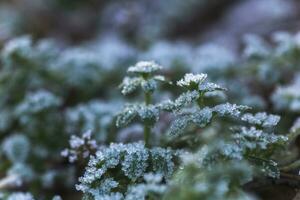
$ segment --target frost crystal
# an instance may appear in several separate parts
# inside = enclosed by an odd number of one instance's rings
[[[199,86],[199,91],[204,92],[211,92],[220,90],[221,91],[225,91],[226,89],[217,84],[209,82],[206,82],[200,85]]]
[[[143,80],[142,78],[136,77],[131,78],[129,77],[125,77],[123,81],[120,86],[122,89],[122,91],[121,91],[123,95],[127,95],[135,91],[141,84]]]
[[[141,74],[151,74],[157,71],[162,69],[162,67],[153,61],[141,61],[139,62],[135,65],[128,68],[128,72],[132,73]]]
[[[277,125],[280,119],[280,116],[274,115],[268,115],[267,113],[263,112],[259,113],[257,113],[254,115],[250,113],[247,113],[242,116],[242,120],[254,125],[258,125],[266,128],[271,127],[273,127]]]
[[[146,182],[146,183],[137,184],[132,186],[129,188],[125,198],[125,200],[143,200],[147,199],[148,195],[151,196],[151,194],[157,195],[161,195],[165,192],[167,188],[166,185],[162,184],[161,182],[163,177],[159,174],[148,173],[150,174],[144,174],[144,178]]]
[[[117,127],[122,127],[127,125],[138,115],[138,111],[139,107],[138,105],[128,104],[127,104],[123,110],[118,114],[116,123]]]
[[[223,104],[221,104],[216,106],[213,108],[213,112],[214,112],[218,115],[222,117],[225,116],[239,117],[242,111],[250,109],[248,106],[239,105],[227,103]]]
[[[143,122],[148,123],[151,125],[155,124],[158,121],[159,117],[159,111],[157,107],[152,105],[148,105],[150,106],[141,106],[139,110],[138,109],[138,113]]]
[[[133,143],[129,144],[111,144],[109,147],[101,149],[96,152],[96,156],[91,158],[89,162],[84,175],[79,180],[80,184],[76,186],[77,189],[92,195],[96,198],[111,194],[112,190],[117,191],[121,188],[131,186],[114,180],[113,176],[123,176],[130,180],[131,183],[138,183],[146,173],[159,171],[163,177],[168,177],[173,173],[175,166],[173,161],[174,157],[174,152],[170,149],[157,148],[151,149],[145,148],[143,143]],[[115,170],[121,170],[116,174],[111,172]]]
[[[72,135],[70,140],[69,141],[70,145],[70,149],[66,149],[61,152],[61,155],[64,157],[68,157],[70,163],[71,162],[72,163],[78,160],[80,156],[82,159],[88,158],[91,153],[91,152],[96,151],[97,147],[97,145],[96,141],[91,138],[92,136],[92,132],[89,130],[82,135],[82,137],[77,137],[79,136]]]
[[[195,74],[188,73],[190,74],[185,74],[184,78],[178,81],[177,80],[177,85],[183,87],[189,87],[195,85],[199,85],[205,81],[207,77],[207,74],[202,74],[204,73],[193,75]]]
[[[185,106],[187,106],[197,100],[199,97],[200,96],[198,91],[192,90],[194,91],[188,91],[182,94],[175,100],[175,104],[174,104],[177,109],[181,108]]]

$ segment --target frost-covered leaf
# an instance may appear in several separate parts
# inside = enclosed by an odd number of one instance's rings
[[[253,114],[249,113],[244,114],[241,119],[251,124],[261,126],[267,128],[276,126],[280,120],[280,116],[276,115],[268,115],[268,114],[264,112],[260,112],[260,113]]]
[[[249,151],[250,150],[256,150],[254,151],[260,150],[264,150],[268,148],[268,145],[285,144],[283,143],[287,141],[287,137],[280,135],[276,135],[273,133],[269,133],[265,132],[262,130],[257,129],[254,127],[246,128],[248,127],[241,127],[241,128],[237,130],[233,136],[233,137],[241,146]]]
[[[194,123],[199,127],[203,128],[204,127],[211,122],[212,116],[212,110],[210,108],[206,107],[205,108],[196,110],[192,115],[192,119],[193,123]]]
[[[157,147],[150,150],[151,151],[151,155],[153,171],[156,173],[163,174],[165,177],[170,178],[175,169],[175,166],[173,161],[174,157],[174,153],[173,150],[169,149],[165,149],[158,147]]]
[[[84,174],[79,180],[80,184],[77,185],[76,188],[86,194],[91,194],[95,199],[104,197],[113,194],[113,191],[128,194],[132,192],[132,187],[135,183],[139,183],[145,174],[159,171],[162,177],[169,177],[173,172],[175,167],[173,159],[174,159],[174,153],[171,149],[155,148],[151,149],[145,148],[144,143],[133,143],[129,144],[112,144],[108,147],[100,149],[95,156],[91,158]],[[114,179],[115,176],[119,178],[122,177],[129,180],[131,184],[127,182],[120,182],[116,179]],[[119,169],[118,173],[109,173],[115,169]]]
[[[247,182],[251,180],[251,176],[253,172],[252,168],[250,168],[247,162],[228,162],[227,161],[216,163],[212,168],[206,168],[200,165],[195,164],[198,162],[190,162],[184,165],[181,170],[176,173],[172,182],[163,199],[170,200],[200,199],[207,200],[213,199],[224,200],[230,200],[234,199],[243,200],[256,200],[252,196],[244,192],[240,187]]]
[[[165,192],[167,188],[165,184],[161,183],[163,177],[159,174],[148,173],[150,174],[144,174],[145,183],[142,183],[134,185],[129,188],[125,198],[125,200],[130,200],[147,199],[148,196],[152,196],[153,195],[158,196],[162,196],[164,192]]]
[[[242,111],[244,111],[250,109],[250,107],[246,106],[233,104],[227,103],[223,104],[221,104],[216,106],[212,108],[213,112],[217,114],[217,115],[222,117],[226,116],[235,117],[239,117]]]
[[[153,61],[141,61],[137,63],[136,64],[136,65],[129,67],[127,71],[131,73],[142,74],[140,75],[147,74],[151,74],[158,71],[162,69],[162,67]]]
[[[141,86],[144,92],[149,93],[151,93],[155,91],[157,87],[157,81],[155,79],[151,78],[152,79],[144,80],[141,82]]]
[[[127,95],[133,92],[138,89],[138,88],[141,84],[143,81],[143,79],[139,77],[132,77],[134,78],[129,77],[125,77],[123,81],[120,86],[122,89],[122,91],[121,91],[123,95]]]
[[[179,109],[193,103],[194,102],[199,98],[199,92],[198,92],[194,90],[192,91],[188,91],[182,94],[176,99],[174,103],[175,103],[176,108]]]
[[[138,113],[140,106],[132,104],[127,104],[124,109],[118,114],[116,122],[117,127],[120,127],[125,126],[131,122],[138,114]]]
[[[197,89],[193,87],[198,87],[198,85],[202,84],[206,79],[207,78],[207,74],[202,74],[204,73],[199,74],[195,74],[187,73],[189,74],[185,74],[184,78],[180,79],[182,80],[177,81],[177,84],[178,86],[190,88],[191,87],[195,89]]]
[[[224,88],[221,86],[217,84],[209,82],[205,82],[205,83],[199,85],[199,91],[204,92],[222,91],[226,91],[226,88]]]
[[[76,161],[80,158],[86,159],[87,158],[90,156],[91,152],[96,151],[97,147],[97,142],[93,139],[92,138],[92,132],[89,130],[82,134],[82,136],[80,137],[73,135],[71,137],[69,141],[70,148],[62,151],[61,154],[63,157],[67,157],[70,163],[72,163]]]
[[[168,135],[173,136],[179,136],[183,134],[184,132],[184,131],[191,122],[191,120],[190,116],[180,116],[178,117],[172,122],[170,127],[168,131]]]
[[[159,110],[156,106],[152,105],[147,105],[149,106],[141,106],[137,111],[139,116],[144,123],[151,125],[155,124],[158,121],[159,117]]]

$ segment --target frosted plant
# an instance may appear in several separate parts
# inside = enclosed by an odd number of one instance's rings
[[[90,51],[86,49],[80,48],[75,48],[73,49],[67,49],[60,53],[59,57],[55,61],[51,62],[50,68],[52,72],[60,73],[61,76],[63,76],[63,79],[68,85],[78,87],[84,87],[89,85],[92,83],[100,83],[102,76],[101,75],[104,71],[101,65],[100,58],[94,51]]]
[[[199,199],[208,200],[212,199],[221,200],[229,200],[233,199],[242,200],[254,200],[255,198],[248,194],[243,191],[240,187],[251,180],[252,171],[249,167],[247,163],[243,162],[225,162],[217,164],[212,168],[204,168],[200,166],[195,162],[190,161],[184,165],[183,169],[177,172],[172,180],[168,189],[163,199],[170,200],[183,200],[187,199],[194,200]]]
[[[66,114],[65,112],[66,125],[67,133],[72,134],[79,131],[84,132],[88,130],[93,130],[95,137],[98,141],[106,141],[107,137],[109,136],[109,132],[112,126],[114,126],[116,112],[121,108],[120,102],[114,101],[109,102],[95,101],[96,100],[86,103],[80,104],[75,107],[67,109]]]
[[[286,86],[279,86],[272,95],[271,98],[274,105],[275,109],[280,110],[289,110],[295,112],[299,112],[300,110],[300,93],[299,89],[300,83],[300,77],[298,76],[295,81],[291,84]]]
[[[13,163],[24,163],[26,160],[28,156],[30,148],[30,143],[27,137],[22,134],[17,134],[9,136],[5,139],[2,145],[2,150],[5,154],[8,159]]]
[[[222,159],[237,160],[246,160],[248,161],[267,175],[273,177],[279,177],[279,170],[276,162],[270,159],[270,155],[274,155],[275,151],[283,147],[287,143],[287,138],[283,136],[275,134],[271,132],[278,123],[281,117],[275,115],[269,115],[265,113],[259,113],[253,114],[244,112],[250,108],[245,106],[227,103],[220,104],[213,106],[205,106],[205,94],[216,90],[225,91],[226,89],[216,84],[205,81],[207,76],[204,74],[193,75],[188,73],[184,78],[177,82],[179,86],[186,88],[188,91],[179,96],[174,102],[170,101],[160,104],[164,109],[174,111],[175,119],[172,123],[168,132],[170,136],[178,139],[178,137],[188,139],[187,134],[192,133],[191,140],[194,141],[197,136],[205,143],[206,139],[201,136],[194,135],[198,128],[204,129],[217,118],[227,118],[234,121],[231,128],[227,130],[221,129],[223,133],[228,132],[229,135],[218,135],[210,142],[212,147],[212,154],[206,158],[206,162],[215,164],[213,160],[218,161]],[[215,142],[215,146],[212,144]]]
[[[209,73],[209,75],[219,74],[221,73],[223,77],[223,72],[226,72],[232,66],[233,66],[236,61],[236,57],[233,52],[223,46],[217,44],[211,43],[206,43],[208,44],[201,45],[194,50],[193,53],[194,53],[193,58],[191,65],[196,66],[191,69],[193,73],[205,72]]]
[[[188,73],[190,74],[185,74],[184,78],[178,81],[177,84],[178,86],[185,87],[193,89],[197,89],[199,85],[200,85],[206,80],[207,76],[207,74],[202,74],[204,73],[198,74],[194,74]]]
[[[31,181],[34,177],[34,173],[29,165],[26,164],[26,161],[29,155],[30,151],[30,143],[28,139],[25,135],[21,134],[15,134],[6,138],[3,142],[2,146],[2,150],[6,156],[10,161],[12,163],[11,167],[7,170],[6,178],[4,178],[8,181],[7,184],[2,183],[4,186],[9,185],[19,186],[23,184],[23,182],[27,182]]]
[[[25,98],[23,102],[19,104],[16,108],[16,114],[19,115],[33,114],[45,111],[54,107],[57,107],[61,105],[61,99],[52,93],[48,91],[44,90],[38,90],[40,91],[32,92],[28,93]]]
[[[212,142],[207,151],[207,146],[202,147],[200,151],[206,150],[201,163],[202,165],[212,167],[218,162],[222,160],[233,160],[246,161],[251,164],[254,169],[266,176],[274,178],[279,178],[280,173],[278,165],[276,161],[272,159],[272,155],[274,155],[287,144],[288,138],[282,135],[275,134],[271,131],[277,123],[271,126],[269,123],[267,127],[262,126],[264,120],[260,121],[253,121],[249,122],[249,126],[240,126],[232,127],[232,130],[230,134],[226,139],[222,139],[216,140]],[[257,126],[257,128],[251,125],[252,124]]]
[[[137,184],[129,188],[125,198],[123,199],[128,200],[135,200],[139,199],[144,200],[148,197],[155,199],[160,199],[162,195],[166,192],[167,188],[167,186],[166,185],[161,183],[163,181],[163,177],[159,174],[148,173],[150,174],[144,174],[145,183]]]
[[[178,70],[177,68],[181,69],[185,69],[192,65],[193,64],[193,60],[191,55],[193,55],[193,50],[188,44],[184,43],[178,43],[163,41],[158,41],[153,44],[146,52],[141,55],[141,59],[153,59],[157,61],[163,65],[167,69],[174,71],[174,70]]]
[[[63,102],[62,98],[61,98],[49,91],[42,89],[32,92],[28,92],[24,98],[14,107],[13,115],[15,120],[20,124],[22,131],[33,137],[39,138],[39,134],[47,135],[47,137],[43,137],[48,144],[51,140],[51,136],[53,133],[53,131],[57,131],[58,126],[45,126],[45,124],[62,124],[62,116],[59,112],[61,106]]]
[[[8,200],[34,200],[33,196],[29,193],[25,193],[17,192],[15,193],[14,193],[8,196],[7,199]]]
[[[255,57],[259,58],[263,58],[268,56],[271,52],[270,47],[263,39],[256,35],[252,35],[248,34],[250,35],[246,35],[244,39],[246,44],[246,46],[244,50],[244,56],[251,58],[255,58]]]
[[[114,195],[115,192],[124,194],[131,191],[130,186],[135,187],[135,184],[142,183],[143,177],[146,173],[160,173],[165,179],[169,178],[175,169],[175,165],[174,163],[176,159],[175,152],[170,149],[156,148],[149,149],[145,147],[143,143],[133,143],[129,144],[112,144],[108,147],[105,147],[96,152],[96,155],[91,158],[84,174],[79,180],[80,184],[75,187],[84,193],[88,196],[92,196],[94,199],[103,198],[107,195]]]
[[[267,113],[263,112],[259,113],[257,113],[254,115],[250,113],[247,113],[242,116],[242,120],[254,125],[265,128],[272,127],[276,126],[280,120],[280,117],[277,115],[268,115]]]
[[[186,74],[182,79],[177,82],[177,85],[186,89],[187,91],[182,94],[174,101],[169,101],[165,102],[160,105],[163,109],[175,112],[176,118],[172,123],[169,131],[169,135],[175,136],[179,136],[186,132],[186,128],[192,125],[195,125],[200,128],[204,128],[212,121],[213,117],[219,116],[220,117],[239,117],[242,111],[249,109],[249,107],[232,104],[228,103],[216,105],[217,106],[211,107],[205,106],[205,99],[209,93],[217,91],[225,91],[226,89],[214,83],[208,82],[206,79],[208,74]]]
[[[156,89],[159,82],[165,81],[164,77],[160,75],[155,75],[162,67],[154,62],[152,61],[141,61],[135,65],[128,68],[128,73],[132,73],[136,76],[132,77],[125,77],[120,87],[122,88],[122,94],[126,95],[131,93],[135,91],[139,88],[143,89],[144,97],[144,104],[137,104],[139,103],[125,105],[125,107],[122,112],[119,113],[116,123],[118,127],[124,126],[131,122],[134,118],[138,117],[143,122],[144,126],[144,139],[146,146],[149,146],[150,140],[151,129],[154,124],[158,121],[159,115],[159,106],[153,105],[152,94]]]
[[[287,32],[277,32],[273,34],[273,39],[277,44],[277,45],[275,53],[278,55],[285,55],[300,48],[300,37],[299,33],[297,33],[294,35]]]
[[[2,51],[3,60],[9,64],[11,64],[10,59],[12,59],[13,56],[20,55],[25,57],[30,56],[32,56],[31,51],[32,53],[32,41],[30,37],[28,36],[22,36],[24,37],[20,37],[13,40],[11,40],[7,43]]]
[[[92,133],[90,130],[84,133],[83,133],[82,137],[77,137],[79,136],[72,135],[70,141],[69,139],[70,149],[66,149],[61,152],[61,155],[68,158],[69,162],[73,163],[79,159],[87,159],[97,148],[97,143],[96,141],[92,139]]]

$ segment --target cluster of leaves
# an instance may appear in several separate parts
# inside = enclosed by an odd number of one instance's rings
[[[128,69],[128,73],[133,73],[135,77],[126,77],[121,85],[122,93],[127,95],[141,87],[144,94],[144,103],[136,103],[127,105],[119,114],[116,122],[117,126],[123,126],[133,122],[141,122],[144,127],[144,143],[112,144],[108,147],[102,147],[90,159],[83,176],[79,180],[80,184],[76,188],[85,194],[84,198],[91,199],[197,199],[249,199],[253,198],[241,190],[241,186],[261,174],[267,177],[278,178],[280,173],[276,162],[271,157],[287,143],[287,137],[271,133],[281,117],[262,113],[251,114],[246,112],[250,107],[227,103],[223,103],[215,105],[206,105],[209,99],[220,96],[226,89],[217,84],[207,81],[207,74],[186,74],[181,80],[177,81],[177,85],[186,90],[173,101],[169,100],[158,103],[153,103],[153,91],[158,88],[157,82],[166,80],[163,76],[155,75],[162,67],[153,62],[143,61]],[[159,138],[150,133],[152,129],[165,112],[173,115],[172,121],[166,135],[160,133]],[[231,125],[221,125],[223,131],[207,138],[204,129],[211,127],[218,121],[228,121]],[[166,143],[160,144],[168,147],[153,147],[154,144],[159,144],[157,141],[164,137],[168,138]],[[149,173],[161,177],[150,184],[147,178]],[[181,145],[176,145],[176,141],[180,141]]]
[[[165,68],[153,61],[142,61],[128,68],[128,75],[120,85],[121,93],[129,97],[130,102],[121,109],[124,99],[116,94],[115,82],[122,75],[124,66],[132,62],[134,56],[116,51],[107,45],[101,50],[97,49],[104,57],[99,57],[94,51],[76,48],[63,49],[51,41],[45,40],[36,43],[28,37],[22,37],[8,42],[1,51],[0,96],[0,130],[2,143],[0,168],[6,173],[1,173],[0,189],[4,198],[11,199],[33,199],[31,195],[10,192],[25,187],[35,195],[42,198],[52,197],[58,191],[48,191],[44,194],[36,194],[42,189],[57,189],[62,183],[63,187],[74,187],[77,174],[83,174],[76,188],[84,193],[84,199],[155,199],[254,199],[241,186],[255,178],[269,177],[275,179],[280,177],[280,169],[300,171],[298,157],[290,149],[280,152],[290,142],[295,142],[299,134],[299,89],[299,82],[296,68],[299,64],[299,37],[281,33],[275,36],[275,48],[257,36],[246,36],[246,46],[243,59],[238,64],[230,52],[213,45],[208,45],[194,49],[188,45],[180,43],[169,44],[162,42],[135,56],[143,58],[155,58],[168,66]],[[274,129],[280,120],[279,116],[255,111],[262,109],[284,115],[279,130]],[[165,76],[169,75],[172,79],[182,76],[182,72],[189,70],[199,74],[189,73],[175,83],[168,80]],[[68,165],[59,153],[67,147],[69,138],[70,148],[63,151],[61,155],[78,164]],[[126,144],[122,134],[139,134]],[[287,133],[293,123],[291,133],[286,136],[278,135],[278,131]],[[105,51],[113,52],[114,57],[106,56]],[[195,58],[198,64],[193,68],[186,66],[195,63]],[[287,167],[281,167],[282,163],[292,165]],[[121,48],[121,44],[117,42],[117,49]],[[87,165],[85,170],[81,169],[83,165]],[[94,138],[88,130],[92,130]],[[116,80],[110,80],[113,75]],[[138,102],[141,96],[144,100]]]
[[[66,165],[61,167],[63,161],[59,155],[61,150],[67,147],[68,139],[71,134],[83,133],[90,129],[94,132],[98,141],[103,143],[115,137],[111,133],[108,137],[108,132],[114,129],[114,120],[115,113],[118,108],[117,102],[110,102],[95,100],[100,97],[106,98],[112,94],[103,84],[110,81],[105,78],[107,74],[114,73],[114,68],[108,68],[106,62],[98,58],[94,52],[89,50],[76,48],[62,49],[55,41],[45,40],[35,42],[28,35],[7,42],[1,50],[0,101],[0,130],[2,143],[0,168],[7,174],[3,173],[4,188],[11,187],[23,187],[30,184],[30,190],[36,190],[54,188],[55,182],[61,179],[65,179],[61,187],[66,188],[73,187],[75,173],[74,168]],[[120,57],[119,62],[127,62]]]

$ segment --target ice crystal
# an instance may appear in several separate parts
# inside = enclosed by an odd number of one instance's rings
[[[216,199],[229,200],[233,199],[250,200],[255,200],[251,196],[243,192],[240,188],[240,186],[250,180],[251,180],[251,174],[253,173],[251,169],[246,162],[226,162],[215,164],[213,168],[204,168],[198,165],[194,162],[189,162],[184,165],[182,170],[178,171],[164,198],[164,199],[168,200],[201,199],[209,200],[210,199]]]
[[[200,96],[198,91],[192,90],[194,91],[188,91],[182,94],[175,100],[174,104],[176,108],[181,108],[189,105],[190,104],[191,104],[196,101],[199,97]]]
[[[225,91],[226,89],[219,85],[214,83],[208,82],[206,82],[200,85],[199,86],[199,91],[204,92],[212,92],[220,90],[221,91]]]
[[[213,116],[212,115],[212,111],[210,108],[206,107],[202,109],[196,109],[191,112],[185,113],[183,113],[176,118],[172,123],[170,128],[168,132],[170,136],[178,136],[184,133],[184,130],[191,124],[193,124],[197,126],[198,127],[202,128],[209,124],[211,121]]]
[[[138,110],[139,106],[138,105],[128,104],[127,104],[123,110],[118,114],[116,123],[117,127],[120,127],[125,126],[131,122],[138,114]]]
[[[125,186],[120,182],[113,180],[114,175],[109,172],[115,169],[120,170],[118,174],[122,173],[123,176],[129,179],[132,183],[139,182],[147,172],[154,172],[159,171],[165,177],[169,177],[174,170],[175,166],[173,162],[174,156],[174,152],[169,149],[158,148],[150,149],[145,148],[143,143],[132,143],[128,144],[111,144],[109,147],[101,149],[97,152],[95,157],[91,157],[84,175],[79,179],[80,183],[76,188],[95,197],[99,196],[99,197],[111,194],[113,187],[115,192],[120,186],[120,188]],[[129,188],[130,185],[124,185]]]
[[[190,74],[185,74],[184,78],[178,81],[177,80],[177,85],[183,87],[190,87],[194,85],[198,86],[199,85],[205,81],[207,77],[207,74],[202,74],[204,73],[198,74],[194,74],[188,73]]]
[[[239,117],[241,115],[242,111],[248,110],[250,108],[247,106],[239,105],[227,103],[223,104],[221,104],[214,107],[213,108],[213,112],[214,112],[218,115],[222,117],[225,116]]]
[[[123,95],[127,95],[135,91],[141,84],[143,80],[143,79],[139,77],[135,77],[131,78],[129,77],[125,77],[123,81],[120,86],[122,89],[122,91],[121,91]]]
[[[66,149],[61,152],[61,154],[63,157],[67,157],[71,163],[75,162],[76,161],[80,158],[86,159],[87,158],[90,156],[91,152],[96,151],[97,147],[97,143],[96,142],[93,138],[92,140],[92,133],[90,130],[84,133],[83,133],[82,137],[77,137],[79,136],[72,135],[70,141],[69,139],[70,149]]]
[[[151,74],[155,72],[157,72],[157,71],[162,69],[162,67],[153,61],[141,61],[137,63],[135,63],[137,64],[128,68],[128,72],[132,73],[141,74]]]
[[[147,199],[148,196],[155,195],[162,195],[167,189],[166,185],[162,184],[161,182],[163,177],[159,174],[148,173],[150,174],[144,174],[144,178],[146,182],[147,183],[142,183],[134,185],[130,187],[129,188],[125,198],[125,200],[136,200],[138,199],[143,200]]]
[[[242,120],[247,122],[251,124],[261,126],[266,128],[271,127],[273,127],[277,125],[280,119],[280,116],[276,115],[268,115],[267,113],[263,112],[259,113],[257,113],[253,115],[254,114],[248,113],[247,113],[242,116]]]

